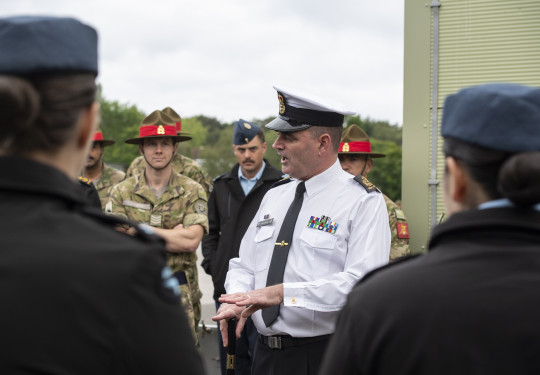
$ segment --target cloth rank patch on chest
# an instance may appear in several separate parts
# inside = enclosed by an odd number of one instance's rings
[[[339,225],[337,222],[331,221],[331,218],[323,215],[320,218],[315,216],[311,216],[310,220],[308,221],[307,226],[311,228],[320,230],[331,234],[335,234],[337,230]]]
[[[162,223],[162,216],[160,215],[153,214],[150,216],[150,220],[149,224],[152,226],[157,227],[161,227]]]

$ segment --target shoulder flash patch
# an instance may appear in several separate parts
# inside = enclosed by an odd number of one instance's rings
[[[412,255],[409,255],[398,258],[386,264],[367,273],[364,277],[359,280],[355,286],[361,285],[364,281],[368,279],[374,275],[389,268],[396,266],[398,264],[414,259],[423,255],[424,254],[416,254]]]
[[[283,185],[292,181],[290,177],[286,177],[274,183],[271,188],[274,188]]]
[[[354,180],[358,182],[360,185],[364,187],[367,192],[370,193],[376,191],[376,192],[380,193],[380,190],[368,180],[367,179],[366,177],[362,175],[359,175],[354,177]]]

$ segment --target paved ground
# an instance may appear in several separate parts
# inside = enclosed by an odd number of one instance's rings
[[[197,250],[198,262],[197,260],[199,275],[199,285],[201,290],[203,294],[201,302],[202,306],[202,316],[201,321],[204,321],[207,326],[214,325],[216,324],[210,318],[215,315],[215,303],[212,297],[213,295],[213,285],[212,280],[210,275],[207,275],[200,265],[203,258],[201,251],[201,245]]]
[[[218,332],[216,323],[211,320],[211,317],[215,315],[215,303],[212,297],[213,295],[213,285],[211,277],[207,275],[200,265],[202,260],[201,246],[199,246],[197,253],[198,259],[199,285],[203,295],[201,302],[202,307],[200,328],[199,330],[200,352],[205,364],[207,375],[220,375],[218,345],[217,336]],[[206,329],[203,334],[202,324],[204,323]]]

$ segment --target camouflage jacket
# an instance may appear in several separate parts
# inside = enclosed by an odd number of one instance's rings
[[[173,159],[172,166],[173,171],[190,178],[199,183],[204,189],[208,197],[211,190],[211,182],[205,170],[195,161],[181,154],[177,153]],[[143,157],[139,156],[133,160],[126,173],[126,178],[141,174],[145,167],[145,161]]]
[[[115,185],[122,181],[125,177],[125,173],[119,170],[109,166],[107,164],[103,164],[102,173],[98,181],[94,181],[94,184],[98,192],[100,198],[103,212],[105,210],[106,204],[108,201],[110,192]]]
[[[205,191],[198,183],[187,177],[173,173],[167,189],[158,200],[148,185],[144,173],[130,177],[116,185],[111,191],[109,205],[106,212],[140,223],[145,223],[149,225],[165,229],[173,229],[177,224],[182,224],[186,227],[198,224],[204,228],[204,233],[208,234],[207,197]],[[168,265],[175,271],[183,271],[196,266],[197,257],[195,253],[170,253],[168,257]]]
[[[409,241],[409,234],[408,225],[406,221],[406,218],[402,210],[388,197],[385,194],[384,197],[387,208],[389,219],[389,223],[392,237],[391,240],[390,259],[391,261],[410,254]]]

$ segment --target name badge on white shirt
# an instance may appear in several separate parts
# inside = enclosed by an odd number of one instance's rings
[[[269,214],[267,214],[264,216],[264,220],[258,222],[256,226],[258,227],[265,226],[272,224],[274,220],[272,217],[271,219]]]

